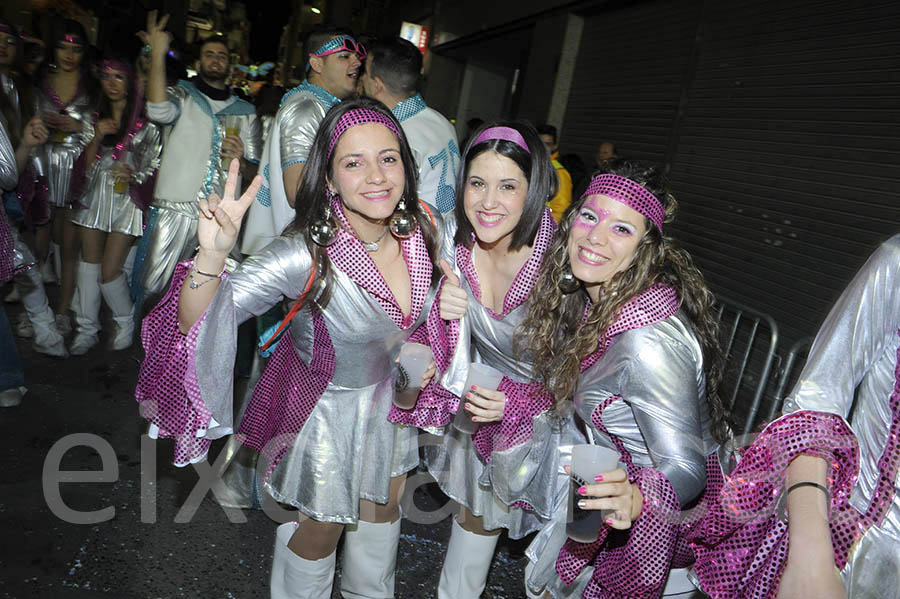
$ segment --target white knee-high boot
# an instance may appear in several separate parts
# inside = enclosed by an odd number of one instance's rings
[[[486,585],[487,578],[496,545],[500,535],[479,535],[466,530],[453,519],[451,534],[438,586],[438,599],[479,599]]]
[[[289,522],[278,526],[276,533],[275,548],[270,583],[270,599],[331,599],[336,557],[335,552],[320,560],[307,560],[299,556],[289,549],[288,543],[297,528],[298,522]]]
[[[109,347],[113,350],[120,350],[128,348],[132,343],[134,332],[134,305],[130,295],[130,290],[126,276],[123,272],[118,277],[111,281],[100,285],[103,298],[113,314],[113,319],[116,324],[116,331],[114,336],[110,341]]]
[[[125,274],[126,280],[130,285],[131,283],[136,255],[137,251],[137,244],[133,244],[130,249],[122,266],[122,270]]]
[[[99,318],[100,306],[100,285],[101,265],[79,261],[77,266],[76,277],[77,292],[73,298],[72,308],[75,314],[76,330],[76,335],[70,347],[70,354],[75,355],[83,355],[99,343],[100,322]]]
[[[64,358],[68,356],[62,335],[57,331],[55,323],[55,315],[49,306],[40,271],[36,268],[31,268],[16,277],[16,282],[21,286],[22,302],[33,328],[35,351],[56,357]]]
[[[61,264],[59,256],[59,245],[50,240],[48,248],[48,253],[44,258],[41,268],[42,282],[49,284],[59,282],[59,274],[61,271]]]
[[[397,554],[400,532],[400,518],[393,523],[372,523],[359,520],[356,527],[346,527],[342,560],[341,593],[345,599],[382,599],[394,597],[395,577]]]

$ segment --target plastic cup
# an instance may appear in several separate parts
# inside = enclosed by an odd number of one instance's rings
[[[473,385],[485,388],[491,390],[497,390],[498,387],[504,374],[498,370],[482,363],[471,363],[469,367],[467,378],[464,387],[464,392],[469,391]],[[477,429],[479,424],[472,421],[471,414],[464,409],[465,397],[460,398],[460,404],[453,421],[453,426],[463,433],[468,434],[473,434]]]
[[[241,130],[241,121],[239,116],[231,115],[225,117],[225,130],[226,136],[232,136],[239,137]],[[232,158],[226,158],[222,160],[223,170],[228,171]]]
[[[395,391],[393,398],[394,404],[401,409],[410,409],[414,407],[418,398],[422,377],[433,359],[433,355],[430,347],[417,343],[405,343],[400,349],[398,361],[395,365],[394,387]]]
[[[578,507],[577,502],[584,497],[577,494],[577,488],[595,483],[594,479],[596,475],[614,470],[618,467],[619,453],[613,449],[591,444],[581,444],[573,446],[568,503],[568,508],[566,532],[568,537],[578,542],[589,543],[596,541],[599,535],[599,531],[608,515],[613,510],[586,510]]]
[[[128,188],[128,181],[125,179],[117,178],[114,183],[114,192],[118,194],[123,194],[127,192]],[[123,152],[119,155],[117,164],[125,164],[127,153]]]

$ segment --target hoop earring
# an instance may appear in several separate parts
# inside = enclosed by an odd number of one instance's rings
[[[418,227],[418,222],[413,213],[407,209],[405,198],[401,198],[395,210],[390,219],[389,227],[393,236],[399,239],[408,239],[414,235]]]
[[[562,293],[566,294],[570,294],[576,291],[581,287],[581,283],[574,275],[570,267],[567,263],[558,277],[557,284]]]
[[[326,196],[327,200],[322,215],[308,224],[308,233],[313,242],[322,247],[328,247],[335,241],[337,234],[337,227],[332,218],[331,213],[331,201],[334,196],[326,187]]]

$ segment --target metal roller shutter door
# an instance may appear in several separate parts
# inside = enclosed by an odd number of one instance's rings
[[[646,3],[605,10],[586,19],[560,140],[562,153],[578,153],[591,169],[598,143],[602,139],[613,139],[628,157],[662,162],[669,146],[699,17],[700,3],[691,0]]]
[[[900,4],[892,2],[779,2],[754,0],[708,4],[699,55],[684,118],[680,124],[671,171],[672,186],[681,203],[681,215],[673,230],[699,262],[715,289],[772,315],[782,327],[783,348],[802,336],[813,335],[830,305],[875,246],[900,228],[900,118]]]

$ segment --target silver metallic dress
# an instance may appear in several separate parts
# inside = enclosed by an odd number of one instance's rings
[[[686,317],[680,312],[654,324],[620,333],[600,361],[581,372],[574,398],[575,411],[590,429],[593,443],[618,451],[608,435],[596,427],[592,420],[595,410],[612,396],[621,396],[602,411],[602,420],[607,430],[623,443],[635,466],[653,468],[663,473],[671,484],[682,507],[696,499],[705,489],[707,456],[718,450],[712,436],[701,348]],[[539,532],[526,552],[531,561],[527,583],[534,590],[543,588],[554,597],[580,597],[582,590],[590,579],[592,568],[584,569],[574,585],[566,588],[558,578],[555,567],[559,551],[566,539],[564,514]],[[690,589],[683,572],[679,570],[679,583]],[[670,575],[669,594],[675,585]]]
[[[388,422],[393,395],[393,363],[401,346],[425,319],[434,296],[434,288],[429,288],[419,314],[410,316],[409,328],[399,328],[370,291],[357,284],[346,272],[333,265],[332,293],[326,308],[320,311],[307,303],[292,320],[289,333],[279,343],[291,343],[302,362],[309,365],[322,340],[314,337],[313,310],[322,317],[335,355],[333,375],[293,442],[270,476],[265,488],[278,501],[291,504],[315,520],[348,524],[357,522],[360,498],[383,504],[388,501],[390,478],[412,470],[418,463],[417,429]],[[204,401],[218,421],[231,418],[231,377],[218,376],[231,370],[238,324],[265,311],[285,297],[298,298],[308,279],[311,259],[302,237],[279,237],[262,252],[245,260],[234,274],[220,286],[208,310],[198,338],[196,363],[208,365],[197,373]]]
[[[100,158],[95,161],[87,174],[85,189],[79,203],[87,208],[73,212],[73,222],[84,227],[138,237],[142,235],[143,227],[143,214],[139,207],[132,201],[127,184],[117,188],[115,179],[117,166],[123,163],[128,165],[132,171],[130,183],[143,184],[158,167],[161,148],[161,137],[159,128],[153,123],[145,122],[143,127],[134,135],[124,161],[113,160],[115,147],[101,147]]]
[[[94,108],[90,103],[88,95],[83,92],[79,93],[62,109],[48,94],[46,89],[36,85],[35,90],[35,115],[41,115],[47,113],[63,114],[73,118],[81,124],[81,129],[73,134],[51,128],[48,142],[33,149],[33,165],[38,176],[46,176],[48,181],[50,204],[57,207],[67,207],[75,200],[69,195],[71,176],[75,162],[93,137],[92,115]]]
[[[888,433],[894,417],[889,401],[897,383],[900,339],[900,235],[895,235],[883,244],[860,270],[831,311],[813,343],[808,360],[796,387],[786,401],[785,412],[808,410],[831,413],[846,419],[852,414],[850,425],[857,438],[860,451],[860,474],[849,502],[861,512],[865,512],[871,500],[881,458],[888,443]],[[893,500],[881,525],[870,528],[851,551],[842,574],[850,599],[897,599],[900,595],[900,491],[900,480],[895,479]]]
[[[447,427],[442,444],[425,446],[425,457],[428,469],[444,493],[482,518],[485,530],[506,529],[510,538],[521,538],[538,529],[553,515],[560,489],[568,479],[561,467],[570,462],[572,444],[585,442],[570,418],[560,420],[543,411],[534,418],[531,439],[508,449],[492,452],[489,464],[480,456],[471,435],[462,433],[452,426]],[[459,342],[453,356],[451,369],[442,377],[441,386],[462,397],[469,362],[481,362],[499,370],[516,383],[530,384],[537,379],[531,361],[524,353],[517,355],[514,348],[515,331],[527,315],[527,300],[500,317],[494,316],[476,298],[466,276],[460,276],[461,286],[469,296],[467,312],[460,322]],[[457,227],[453,212],[445,215],[443,257],[459,271],[453,239]],[[554,227],[548,214],[547,240],[552,239]],[[515,504],[521,500],[534,508],[528,511]],[[517,277],[512,285],[529,286]],[[522,291],[527,296],[529,289],[514,289],[510,292]]]

